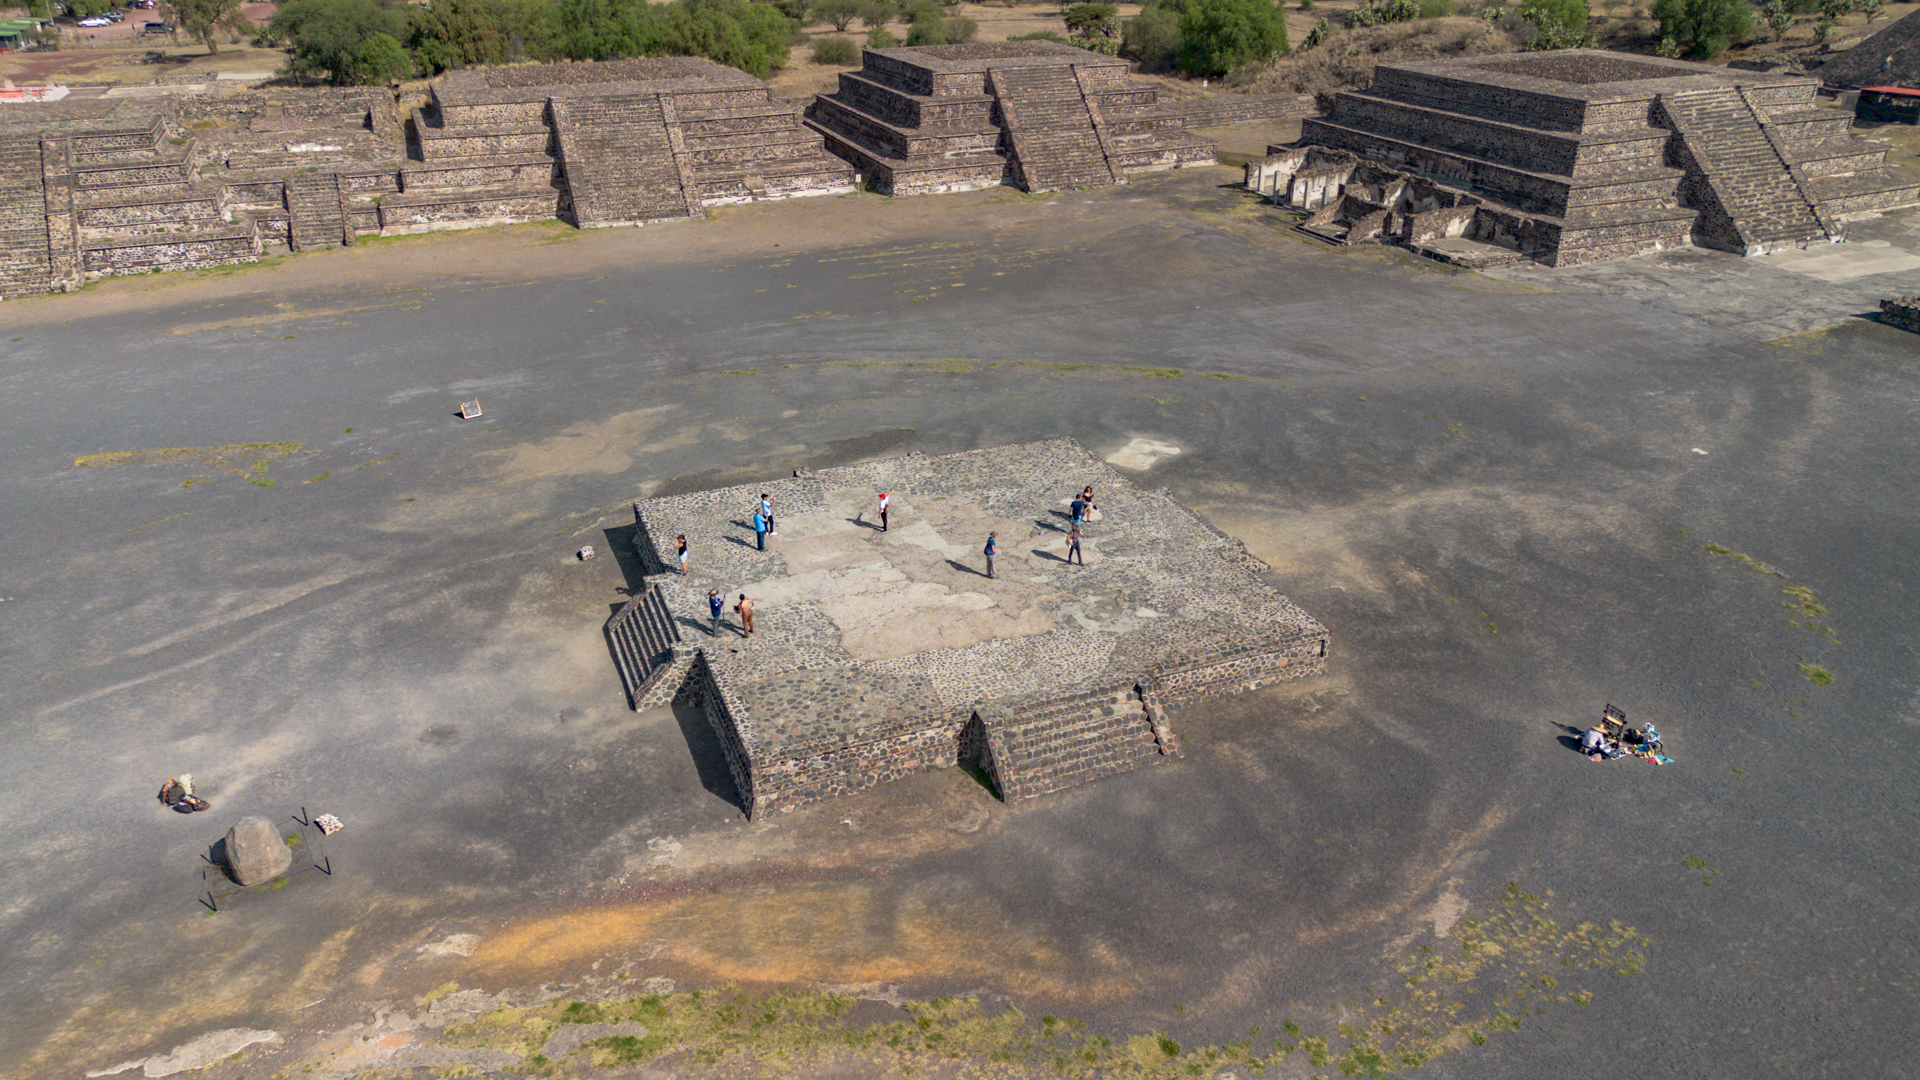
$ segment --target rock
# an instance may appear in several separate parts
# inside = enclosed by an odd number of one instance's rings
[[[254,885],[273,879],[286,871],[292,862],[292,852],[271,822],[262,817],[252,816],[241,820],[230,829],[225,841],[226,861],[234,879],[241,885]]]

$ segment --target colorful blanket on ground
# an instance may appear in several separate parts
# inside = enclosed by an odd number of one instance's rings
[[[1662,764],[1670,764],[1675,763],[1674,760],[1663,755],[1651,753],[1638,753],[1631,755],[1649,763]]]

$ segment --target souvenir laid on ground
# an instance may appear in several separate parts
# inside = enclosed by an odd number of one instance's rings
[[[577,558],[582,561],[590,560],[596,557],[596,552],[593,546],[589,545],[584,547],[577,552]]]
[[[329,813],[318,817],[314,822],[321,830],[324,835],[331,835],[343,828],[343,824],[339,818]]]

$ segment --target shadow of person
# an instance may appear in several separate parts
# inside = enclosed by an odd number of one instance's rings
[[[1035,557],[1044,561],[1050,560],[1064,563],[1068,561],[1065,556],[1041,549],[1032,549],[1032,553]]]
[[[729,535],[725,540],[744,547],[757,549],[755,543],[748,541],[741,537]]]
[[[1573,735],[1562,735],[1557,737],[1557,741],[1563,746],[1578,753],[1584,754],[1578,737]]]
[[[702,787],[708,792],[745,814],[747,810],[717,736],[701,708],[675,704],[672,710],[695,765]]]
[[[946,559],[948,565],[956,570],[973,574],[977,576],[986,577],[987,575],[984,569],[978,568],[954,559]]]

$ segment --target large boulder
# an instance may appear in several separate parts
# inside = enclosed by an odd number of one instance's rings
[[[271,822],[264,818],[254,816],[242,819],[231,828],[225,839],[225,854],[229,870],[236,881],[243,886],[262,883],[283,874],[291,864],[292,852]]]

